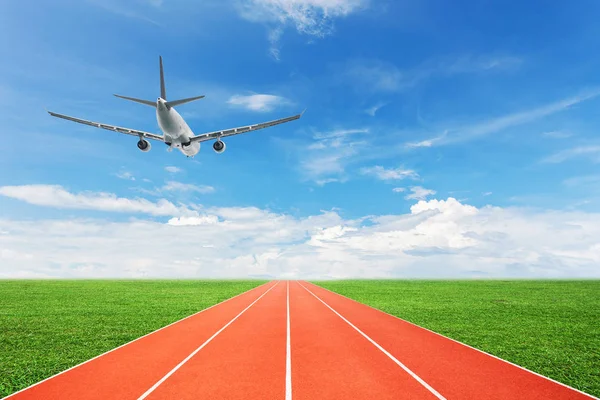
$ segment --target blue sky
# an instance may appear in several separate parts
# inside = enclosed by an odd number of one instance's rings
[[[0,233],[0,276],[258,276],[281,277],[407,276],[447,277],[494,276],[598,276],[595,266],[600,258],[597,230],[593,225],[600,203],[599,142],[600,72],[598,3],[586,0],[571,4],[504,1],[417,2],[361,0],[250,0],[193,2],[184,0],[115,0],[59,1],[48,4],[28,0],[0,4],[0,49],[6,61],[0,65],[0,139]],[[178,108],[196,134],[287,116],[308,108],[301,120],[228,139],[226,152],[216,155],[207,142],[193,161],[156,143],[148,154],[138,151],[134,138],[50,118],[45,109],[111,124],[159,132],[153,109],[112,97],[112,93],[150,99],[159,95],[158,54],[163,56],[169,99],[205,94],[207,98]],[[142,247],[159,243],[190,256],[175,262],[167,252],[139,256],[115,255],[121,243],[135,240],[141,225],[146,233],[156,231]],[[88,239],[63,231],[65,223]],[[521,236],[528,226],[536,241]],[[262,228],[270,230],[273,238],[264,240]],[[195,247],[194,237],[207,247]],[[27,243],[44,243],[32,250]]]

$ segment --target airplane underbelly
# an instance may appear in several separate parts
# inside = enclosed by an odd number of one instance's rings
[[[166,120],[160,120],[160,118],[158,122],[162,131],[166,133],[170,136],[175,138],[179,136],[180,136],[182,130],[181,129],[177,124],[173,123],[173,121]]]
[[[200,148],[200,143],[198,142],[193,142],[188,146],[182,146],[181,149],[182,153],[186,155],[187,156],[193,156],[197,154],[199,152]]]

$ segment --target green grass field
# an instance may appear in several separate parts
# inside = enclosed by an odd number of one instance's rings
[[[262,281],[81,281],[54,280],[48,281],[0,280],[0,398],[168,324],[266,282]]]
[[[321,286],[497,356],[600,398],[600,281],[396,281],[392,280],[370,281],[339,281],[313,282]]]

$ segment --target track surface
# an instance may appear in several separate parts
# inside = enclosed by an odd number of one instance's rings
[[[7,397],[12,400],[31,399],[281,399],[530,399],[592,399],[595,398],[447,338],[306,282],[274,281],[251,290],[129,343]]]

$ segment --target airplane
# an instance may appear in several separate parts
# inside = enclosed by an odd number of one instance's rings
[[[143,152],[150,151],[151,145],[148,139],[164,142],[168,147],[169,153],[175,147],[188,157],[194,157],[200,150],[200,143],[209,140],[214,140],[213,149],[216,153],[223,153],[227,147],[221,138],[266,128],[299,119],[303,115],[305,110],[299,114],[279,119],[247,126],[216,131],[195,135],[181,116],[173,107],[204,98],[205,95],[177,100],[167,100],[164,78],[162,56],[159,56],[160,74],[160,87],[161,93],[156,102],[152,101],[118,95],[113,96],[154,107],[158,123],[163,135],[90,121],[48,111],[51,116],[99,128],[139,137],[137,147]]]

